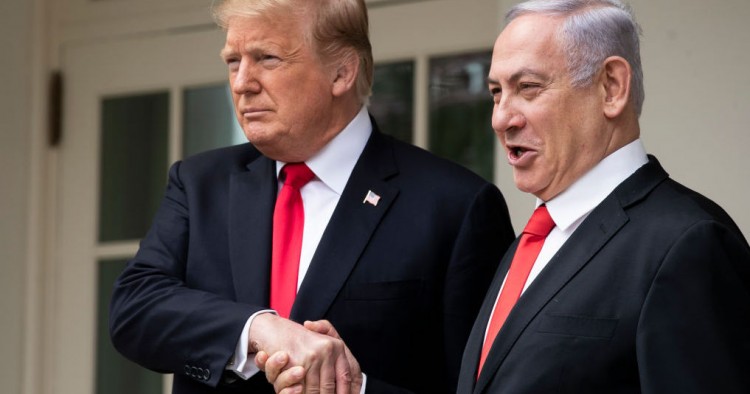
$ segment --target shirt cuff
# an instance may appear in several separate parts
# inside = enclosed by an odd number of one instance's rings
[[[367,377],[366,374],[362,373],[363,380],[360,392],[360,394],[365,394],[367,381]]]
[[[248,354],[249,342],[249,328],[256,316],[265,313],[271,313],[276,314],[276,312],[272,310],[262,310],[255,313],[249,317],[244,326],[240,337],[236,345],[234,355],[225,369],[232,371],[242,379],[247,380],[259,372],[260,370],[257,366],[254,361],[250,361],[254,356],[256,354]]]

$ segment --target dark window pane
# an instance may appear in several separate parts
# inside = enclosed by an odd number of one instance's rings
[[[108,307],[114,282],[125,266],[126,260],[105,260],[99,262],[98,282],[97,333],[96,388],[96,394],[162,394],[162,376],[139,366],[120,355],[113,347],[109,338],[108,327]]]
[[[429,147],[432,152],[462,164],[491,182],[493,177],[494,134],[491,127],[492,102],[487,91],[486,81],[491,59],[491,52],[483,52],[434,58],[430,60]]]
[[[100,195],[99,242],[135,239],[141,238],[147,230],[163,193],[166,181],[169,107],[169,94],[165,92],[121,97],[107,98],[102,101]]]
[[[230,92],[227,83],[222,84],[186,89],[183,94],[184,103],[183,116],[183,155],[187,157],[196,153],[216,148],[248,142],[245,137],[235,118]]]
[[[373,94],[370,101],[369,111],[373,115],[382,131],[408,143],[413,143],[413,105],[414,61],[405,61],[403,62],[380,64],[375,65],[374,72]]]

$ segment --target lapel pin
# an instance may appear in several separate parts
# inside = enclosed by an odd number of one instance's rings
[[[363,204],[368,203],[376,207],[381,197],[377,194],[373,192],[369,189],[368,192],[364,200],[363,199]]]

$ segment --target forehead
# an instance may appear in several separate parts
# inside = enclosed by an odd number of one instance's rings
[[[289,15],[282,17],[275,17],[269,16],[234,16],[227,21],[225,50],[232,49],[242,49],[241,47],[247,45],[255,45],[270,44],[279,46],[298,45],[304,38],[303,24],[299,19]],[[234,48],[239,45],[241,48]]]
[[[523,15],[510,22],[496,40],[493,51],[490,78],[500,80],[511,76],[522,70],[536,70],[541,73],[549,74],[564,70],[566,66],[565,59],[557,38],[558,28],[562,22],[561,18],[542,15]]]

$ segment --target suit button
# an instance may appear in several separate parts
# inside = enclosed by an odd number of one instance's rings
[[[189,376],[190,374],[190,367],[189,365],[185,365],[184,368],[184,373]]]
[[[203,380],[208,381],[210,379],[211,373],[209,369],[204,369],[203,374]]]

